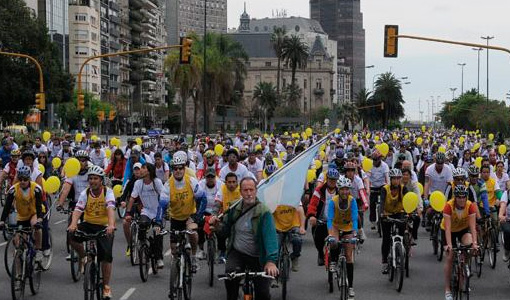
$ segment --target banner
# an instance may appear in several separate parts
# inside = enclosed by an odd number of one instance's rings
[[[312,162],[316,157],[320,147],[323,144],[328,140],[330,133],[328,135],[304,151],[282,167],[265,180],[261,181],[258,187],[257,196],[260,201],[264,203],[274,212],[278,205],[299,206],[304,189],[308,170]]]

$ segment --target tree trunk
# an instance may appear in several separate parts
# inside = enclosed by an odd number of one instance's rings
[[[193,128],[193,138],[196,136],[198,127],[198,116],[200,101],[199,102],[199,97],[195,96],[194,98],[193,96],[194,104],[194,111]]]
[[[187,117],[186,111],[187,95],[181,93],[181,129],[181,133],[186,133],[186,129]]]
[[[280,98],[280,88],[281,66],[281,57],[278,57],[277,74],[277,97]]]

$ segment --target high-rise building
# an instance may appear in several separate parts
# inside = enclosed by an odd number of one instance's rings
[[[166,25],[168,33],[167,40],[167,44],[175,44],[179,42],[179,37],[184,36],[190,32],[194,32],[200,35],[204,34],[204,23],[205,11],[207,14],[207,21],[206,28],[208,32],[227,33],[227,0],[167,0],[166,13]],[[203,10],[205,6],[207,11]]]
[[[119,52],[121,48],[119,41],[120,29],[119,5],[116,0],[100,0],[100,18],[101,54]],[[119,69],[121,58],[120,56],[109,57],[101,58],[101,100],[114,102],[119,92],[120,84],[119,73]]]
[[[342,93],[344,98],[340,101],[353,101],[355,96],[361,89],[365,87],[365,31],[363,27],[363,16],[360,10],[360,0],[310,0],[310,11],[312,19],[319,21],[325,31],[330,37],[338,42],[337,47],[339,78],[339,83],[350,83],[351,87],[350,91],[344,90]]]
[[[100,54],[100,27],[99,4],[96,0],[69,0],[69,33],[70,31],[69,46],[70,51],[69,60],[69,72],[77,78],[81,66],[86,59],[91,56],[95,56]],[[101,60],[92,60],[84,67],[81,80],[82,84],[82,90],[98,95],[101,93]]]
[[[34,6],[34,2],[37,2],[36,8],[38,17],[43,20],[47,27],[50,37],[50,39],[58,45],[60,61],[66,70],[68,68],[69,52],[69,24],[68,16],[69,0],[26,0],[27,3],[33,10]]]
[[[34,15],[35,16],[37,17],[38,13],[38,5],[37,0],[25,0],[26,5],[31,11]]]

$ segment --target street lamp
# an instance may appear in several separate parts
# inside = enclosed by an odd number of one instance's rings
[[[376,66],[374,65],[370,65],[365,67],[366,69],[373,68]]]
[[[204,3],[204,22],[203,49],[203,84],[203,89],[202,93],[203,99],[202,98],[203,104],[203,119],[204,123],[203,130],[204,128],[204,133],[208,134],[208,122],[207,118],[206,99],[207,86],[206,69],[207,65],[206,52],[207,41],[206,43],[207,25],[207,0],[205,0]]]
[[[450,90],[452,93],[452,102],[455,98],[455,90],[456,92],[457,88],[450,88]]]
[[[488,107],[489,95],[489,49],[487,48],[487,84],[487,103],[486,103]],[[482,36],[481,38],[487,41],[487,46],[489,46],[489,41],[492,39],[494,39],[494,36]]]
[[[483,48],[472,48],[472,50],[477,51],[477,85],[477,94],[479,95],[480,77],[480,52],[483,51]]]
[[[459,66],[461,66],[461,96],[464,92],[464,68],[466,64],[467,63],[458,63]]]

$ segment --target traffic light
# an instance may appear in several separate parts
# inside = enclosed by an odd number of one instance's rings
[[[85,107],[85,102],[84,95],[82,94],[78,94],[77,106],[78,110],[78,111],[83,112]]]
[[[398,25],[385,25],[384,51],[384,57],[396,58],[398,55]]]
[[[116,111],[112,110],[109,112],[109,121],[113,121],[115,119],[116,115]]]
[[[180,37],[180,46],[181,44],[180,51],[180,64],[190,64],[191,60],[191,49],[193,40],[189,38],[184,37]]]
[[[45,94],[43,93],[36,93],[36,108],[38,108],[40,110],[45,110]]]
[[[97,111],[97,116],[99,121],[102,122],[105,120],[105,112],[103,111]]]

